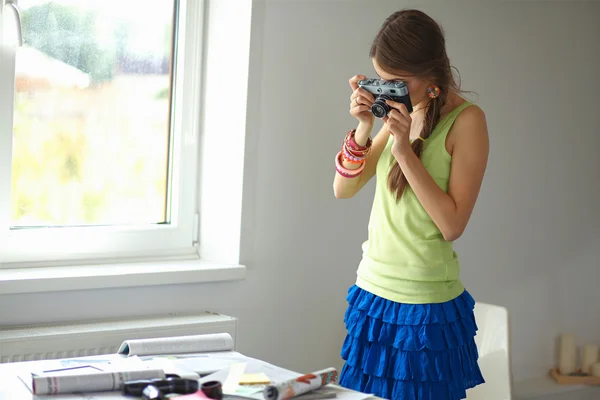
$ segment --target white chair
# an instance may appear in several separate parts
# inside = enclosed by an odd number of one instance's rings
[[[479,329],[475,339],[479,353],[479,364],[486,383],[467,391],[467,400],[511,400],[511,380],[510,357],[509,324],[508,312],[504,307],[482,303],[475,303],[475,317]]]

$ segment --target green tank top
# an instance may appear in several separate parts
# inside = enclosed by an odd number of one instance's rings
[[[393,138],[391,134],[387,144],[379,159],[376,170],[376,189],[368,227],[368,239],[362,246],[363,256],[357,271],[357,286],[383,298],[397,302],[417,304],[439,303],[448,301],[460,295],[465,290],[459,278],[460,268],[458,258],[451,242],[446,241],[440,231],[420,203],[412,189],[408,186],[397,204],[394,195],[387,186],[387,177],[392,165],[396,162],[391,152]],[[451,156],[447,151],[445,145],[447,135],[456,118],[462,110],[470,106],[471,102],[464,102],[441,119],[424,145],[421,161],[439,187],[447,193],[451,166]]]

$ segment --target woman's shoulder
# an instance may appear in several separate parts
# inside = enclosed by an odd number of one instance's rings
[[[451,112],[459,108],[462,108],[456,117],[454,122],[448,134],[448,140],[455,143],[461,140],[472,140],[476,137],[487,137],[487,124],[485,112],[480,106],[469,101],[457,95],[456,97],[451,105]]]
[[[485,117],[485,113],[480,106],[468,100],[461,96],[456,93],[452,93],[449,97],[445,107],[442,111],[442,118],[447,115],[460,109],[460,113],[458,114],[456,119],[466,119],[475,118]]]
[[[484,110],[478,105],[470,101],[455,93],[453,93],[448,100],[446,110],[442,111],[446,115],[458,110],[460,111],[456,116],[454,123],[455,127],[457,125],[460,127],[465,125],[485,123],[486,118]]]

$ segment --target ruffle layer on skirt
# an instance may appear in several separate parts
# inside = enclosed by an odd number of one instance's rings
[[[408,304],[392,302],[354,286],[349,289],[347,300],[349,305],[344,318],[348,332],[341,352],[342,358],[346,361],[340,376],[340,384],[345,387],[389,399],[410,400],[454,400],[466,398],[466,389],[485,383],[477,363],[478,354],[474,339],[477,329],[473,311],[475,302],[467,291],[451,301],[437,304]]]

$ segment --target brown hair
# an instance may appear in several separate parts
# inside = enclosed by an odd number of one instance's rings
[[[375,59],[382,68],[391,73],[401,71],[422,78],[427,79],[440,88],[440,96],[429,100],[426,106],[426,112],[421,137],[426,140],[440,120],[441,110],[445,104],[449,92],[458,90],[446,51],[444,33],[441,27],[430,17],[421,11],[415,10],[401,10],[388,17],[375,37],[370,50],[370,57]],[[395,161],[388,176],[388,188],[395,193],[398,202],[408,183],[398,163]],[[413,151],[419,158],[423,149],[423,140],[414,140],[412,144]]]

